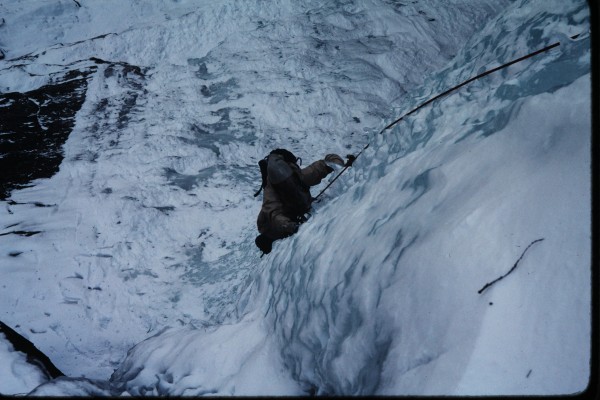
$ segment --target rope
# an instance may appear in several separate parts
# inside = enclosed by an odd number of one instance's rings
[[[438,99],[445,96],[454,91],[472,82],[499,70],[506,68],[509,66],[535,56],[539,54],[550,50],[560,45],[560,41],[550,45],[531,53],[513,60],[502,65],[489,70],[475,76],[443,92],[426,101],[383,128],[380,134],[392,127],[405,118],[405,117],[410,115],[429,104]],[[571,39],[575,39],[581,35],[579,34],[570,37]]]
[[[548,51],[560,45],[560,42],[556,42],[543,48],[518,58],[479,74],[443,92],[429,99],[403,115],[382,129],[378,134],[381,134],[401,121],[406,117],[437,100],[447,95],[472,82],[482,78],[492,73],[506,68],[512,65]],[[312,201],[318,202],[320,197],[323,193],[326,190],[352,165],[354,161],[369,145],[368,143],[353,159],[349,159],[345,166],[338,174]],[[574,40],[581,35],[577,34],[569,38]]]

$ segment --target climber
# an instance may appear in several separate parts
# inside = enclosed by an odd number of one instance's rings
[[[334,166],[344,166],[345,164],[342,158],[336,154],[330,154],[304,168],[300,169],[301,160],[288,150],[282,149],[275,149],[269,155],[259,162],[262,178],[262,187],[256,192],[255,197],[264,189],[263,202],[257,221],[259,234],[254,242],[264,254],[270,253],[273,241],[290,236],[298,231],[300,224],[306,221],[305,215],[310,209],[313,200],[309,188],[320,183],[323,178],[334,171]]]

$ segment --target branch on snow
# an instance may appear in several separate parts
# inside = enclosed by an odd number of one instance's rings
[[[498,278],[493,281],[488,283],[481,289],[477,292],[480,294],[489,287],[495,283],[501,280],[505,277],[507,276],[515,270],[519,263],[531,246],[538,242],[544,241],[544,237],[539,239],[535,240],[528,245],[519,258],[515,263],[511,269],[504,275]]]

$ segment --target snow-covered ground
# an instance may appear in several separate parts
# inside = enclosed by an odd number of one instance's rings
[[[59,85],[72,70],[86,71],[85,97],[63,149],[64,156],[57,174],[12,191],[0,207],[0,319],[33,342],[68,376],[48,381],[0,336],[0,393],[51,395],[88,394],[234,395],[363,394],[566,394],[586,389],[590,372],[591,224],[590,195],[590,60],[589,11],[585,1],[510,0],[394,1],[218,1],[26,0],[0,3],[0,96]],[[275,243],[273,252],[262,258],[254,243],[260,199],[252,196],[261,183],[257,162],[275,147],[286,147],[308,163],[329,153],[354,154],[369,142],[370,146],[315,206],[313,216],[294,237]],[[423,109],[379,135],[385,125],[427,99],[475,75],[556,42],[561,46],[478,80]],[[480,294],[481,287],[508,272],[520,258],[517,269]]]

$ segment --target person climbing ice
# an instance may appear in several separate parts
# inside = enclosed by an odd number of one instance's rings
[[[257,247],[265,254],[270,253],[274,241],[290,236],[297,232],[301,223],[306,221],[305,215],[310,210],[313,199],[310,193],[310,187],[318,184],[338,166],[346,166],[343,160],[338,154],[327,154],[323,159],[316,161],[304,168],[300,168],[301,160],[291,152],[285,149],[274,149],[269,155],[259,162],[262,178],[261,188],[256,192],[255,197],[264,189],[262,206],[257,219],[257,226],[259,233],[255,240]]]

